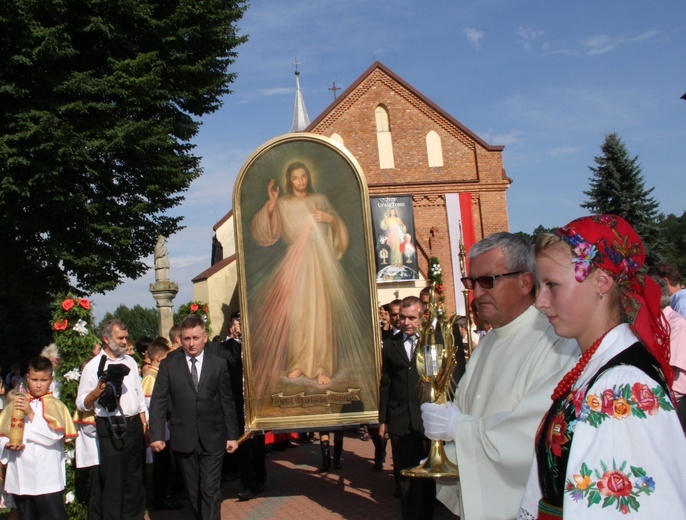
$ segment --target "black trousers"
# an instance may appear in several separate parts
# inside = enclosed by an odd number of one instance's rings
[[[171,483],[173,476],[173,469],[171,449],[168,442],[165,447],[161,452],[153,452],[152,485],[153,495],[153,499],[156,506],[160,506],[168,497],[171,489]]]
[[[243,443],[237,453],[240,461],[241,477],[241,484],[244,489],[257,493],[263,490],[266,479],[265,446],[265,435],[256,435]]]
[[[185,485],[196,520],[221,520],[221,504],[222,500],[221,487],[221,473],[223,457],[225,450],[215,451],[207,451],[198,440],[195,450],[191,452],[173,452],[184,481]]]
[[[430,441],[421,433],[414,431],[410,431],[401,436],[391,435],[394,469],[397,469],[398,486],[401,494],[401,510],[403,520],[431,520],[433,516],[436,491],[435,479],[405,477],[400,474],[400,470],[417,466],[421,460],[427,456],[430,448]]]
[[[88,520],[102,520],[102,488],[100,484],[100,469],[98,464],[81,470],[88,472],[89,486],[88,516]]]
[[[66,520],[66,511],[63,496],[63,491],[41,495],[13,495],[14,500],[20,516],[21,520]]]
[[[102,494],[102,520],[140,520],[144,519],[146,494],[143,477],[145,442],[140,416],[127,417],[128,425],[125,431],[117,426],[113,428],[108,419],[97,417],[96,424],[100,453],[100,487]],[[117,438],[120,433],[122,438]]]

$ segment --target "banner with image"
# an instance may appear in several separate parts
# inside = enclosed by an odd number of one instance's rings
[[[411,281],[420,279],[417,261],[417,253],[412,200],[410,195],[387,197],[371,197],[371,214],[375,244],[376,276],[377,283],[406,281]]]

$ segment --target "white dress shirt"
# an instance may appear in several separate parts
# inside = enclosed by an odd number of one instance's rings
[[[196,367],[198,378],[198,384],[201,379],[201,375],[202,367],[204,356],[204,350],[195,357],[196,363]],[[186,354],[185,355],[189,371],[191,371],[192,366],[191,359],[193,356]]]
[[[125,416],[129,417],[146,412],[145,398],[141,385],[136,362],[127,354],[114,359],[104,354],[96,356],[87,363],[83,370],[79,385],[76,402],[77,408],[82,411],[89,411],[85,404],[85,398],[98,384],[98,371],[102,356],[107,357],[104,369],[113,364],[123,364],[130,368],[129,374],[124,377],[120,402],[121,409]],[[110,413],[96,400],[93,408],[98,417],[117,416],[121,415],[119,408]]]

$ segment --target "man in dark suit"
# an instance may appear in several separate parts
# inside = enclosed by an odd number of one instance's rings
[[[390,436],[393,451],[394,467],[398,470],[397,475],[400,490],[402,517],[406,520],[415,519],[430,520],[433,516],[435,496],[435,483],[434,479],[416,478],[408,478],[400,475],[399,470],[416,466],[420,461],[428,455],[429,443],[424,434],[420,406],[425,399],[422,385],[418,384],[420,379],[416,366],[416,349],[423,308],[420,298],[410,296],[403,299],[400,306],[399,324],[401,332],[383,342],[382,359],[382,376],[380,386],[379,433],[381,437]]]
[[[181,322],[181,338],[182,348],[173,352],[161,363],[150,405],[150,446],[154,452],[164,449],[164,424],[170,411],[170,443],[184,479],[188,495],[196,518],[204,520],[221,520],[221,468],[224,451],[231,453],[238,449],[238,428],[234,400],[231,389],[227,363],[205,349],[208,339],[204,322],[200,316],[191,313]]]

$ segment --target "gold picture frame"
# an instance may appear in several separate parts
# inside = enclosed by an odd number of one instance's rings
[[[357,161],[343,146],[331,139],[314,134],[296,133],[274,138],[261,146],[245,162],[238,175],[233,194],[239,294],[241,309],[246,427],[248,431],[317,429],[378,422],[378,392],[380,372],[380,343],[369,198],[365,177]]]

